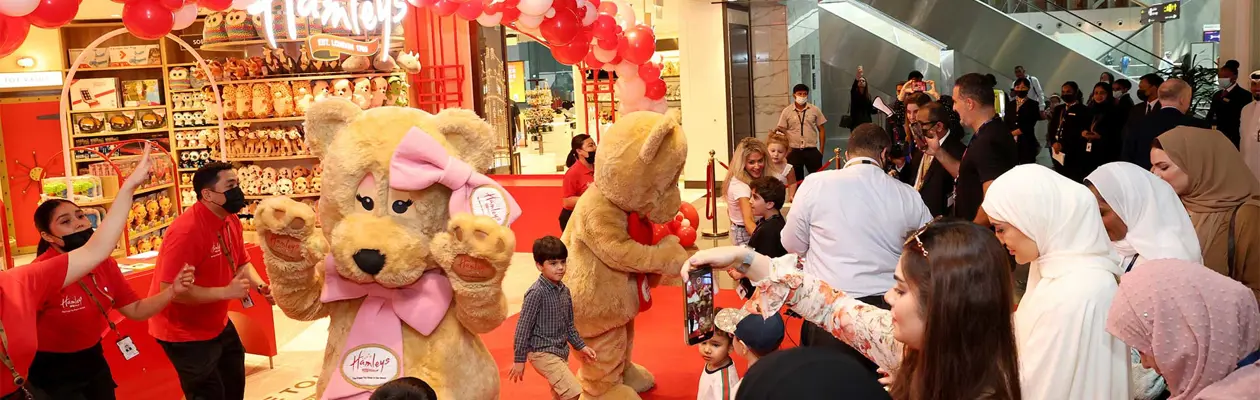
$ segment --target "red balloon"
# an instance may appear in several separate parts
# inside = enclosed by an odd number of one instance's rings
[[[615,41],[617,24],[613,17],[606,15],[599,15],[590,27],[590,31],[594,37],[603,40]]]
[[[617,11],[617,5],[611,2],[599,4],[597,8],[599,14],[605,15],[612,16],[616,15]]]
[[[450,0],[437,0],[432,7],[434,12],[439,16],[444,17],[452,15],[459,10],[461,4]]]
[[[551,47],[551,52],[556,61],[565,65],[573,65],[583,60],[589,54],[589,43],[581,42],[574,42],[567,45]]]
[[[0,14],[0,57],[8,56],[17,50],[24,42],[29,32],[30,23],[25,19],[18,17],[12,17]]]
[[[577,9],[577,4],[575,0],[554,0],[552,4],[552,8],[556,9],[558,13],[562,10],[567,10],[572,11]]]
[[[680,211],[686,219],[690,221],[690,227],[697,228],[699,223],[699,219],[697,210],[694,205],[684,202],[680,206]]]
[[[550,45],[557,46],[562,46],[574,42],[574,39],[579,35],[581,28],[581,23],[571,10],[559,9],[558,7],[554,16],[543,21],[539,28],[543,38],[547,40]]]
[[[645,80],[645,96],[652,100],[659,100],[664,97],[666,90],[666,85],[664,81],[658,77],[650,80]]]
[[[641,24],[633,27],[626,31],[620,42],[618,50],[620,55],[627,61],[636,64],[641,64],[648,61],[655,52],[655,38],[654,33],[650,27]]]
[[[502,19],[500,23],[503,25],[507,25],[514,22],[518,19],[521,14],[520,10],[516,6],[512,5],[508,5],[508,3],[502,3],[503,5],[501,11],[503,15]]]
[[[660,78],[661,68],[660,66],[656,64],[651,62],[646,62],[648,63],[641,64],[638,71],[638,74],[643,80],[648,81],[654,80]]]
[[[159,0],[160,3],[165,7],[173,11],[178,10],[184,6],[185,0]]]
[[[604,63],[599,61],[595,56],[593,51],[588,53],[583,60],[587,68],[594,69],[601,69]]]
[[[472,20],[478,18],[483,13],[484,7],[480,1],[469,1],[459,6],[457,12],[460,17],[465,19]]]
[[[697,239],[697,234],[696,230],[692,227],[685,226],[680,228],[677,234],[680,244],[684,247],[693,247]]]
[[[232,0],[200,0],[196,2],[199,6],[215,11],[225,11],[231,6]],[[127,0],[128,4],[144,0]]]
[[[620,64],[623,60],[621,56],[620,55],[616,55],[612,60],[605,64],[610,64],[615,65]]]
[[[596,40],[596,43],[598,47],[604,50],[616,50],[619,45],[619,40],[615,37],[612,39],[605,39],[601,38]]]
[[[125,27],[134,35],[142,39],[155,40],[171,32],[174,25],[173,13],[162,5],[156,0],[131,0],[123,6],[122,19]],[[201,0],[200,4],[208,8],[207,3],[218,0]],[[229,6],[232,1],[226,0]]]
[[[651,242],[652,246],[657,244],[665,237],[671,234],[670,230],[666,225],[658,224],[652,224],[653,232],[653,237]]]
[[[681,223],[684,219],[681,214],[676,215],[674,219],[669,222],[665,224],[668,228],[670,232],[676,234],[679,228],[682,226]]]
[[[25,16],[26,20],[32,25],[42,28],[49,29],[57,28],[68,23],[73,20],[78,11],[81,0],[40,0],[40,3],[33,12]]]

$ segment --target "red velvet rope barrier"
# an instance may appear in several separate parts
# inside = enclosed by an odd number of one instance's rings
[[[712,220],[716,217],[715,181],[715,161],[711,158],[706,168],[706,198],[705,206],[706,218]]]
[[[821,172],[827,169],[835,160],[835,158],[831,158],[833,159],[828,160],[823,166],[815,171],[816,172]]]

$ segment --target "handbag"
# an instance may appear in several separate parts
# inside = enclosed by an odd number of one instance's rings
[[[840,122],[840,126],[851,129],[854,128],[853,124],[853,120],[851,116],[852,115],[843,115],[841,118]]]

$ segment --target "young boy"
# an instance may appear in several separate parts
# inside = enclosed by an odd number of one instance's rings
[[[525,295],[514,338],[514,364],[508,375],[510,380],[515,382],[523,379],[524,364],[527,359],[535,370],[550,383],[554,399],[576,399],[582,394],[582,388],[568,365],[569,344],[589,359],[596,359],[596,352],[584,344],[574,325],[572,303],[569,290],[562,282],[567,264],[567,249],[558,237],[546,236],[535,241],[533,245],[533,257],[542,276],[528,289]]]
[[[781,241],[781,233],[785,225],[785,221],[780,212],[786,195],[786,188],[778,179],[768,176],[754,179],[750,184],[751,192],[751,210],[753,214],[761,219],[747,245],[758,253],[773,258],[788,254]],[[750,281],[732,269],[727,269],[730,276],[739,281],[738,293],[745,299],[751,298],[755,290]]]
[[[741,308],[728,308],[720,310],[715,317],[714,324],[718,330],[734,336],[734,351],[747,360],[746,368],[750,369],[760,359],[779,349],[784,338],[785,326],[782,317],[776,313],[767,318],[760,315],[753,315]],[[737,382],[731,391],[732,395],[738,392],[739,383]]]
[[[706,364],[700,378],[697,394],[697,400],[733,400],[735,396],[735,388],[740,378],[736,369],[730,357],[732,342],[731,334],[723,330],[717,329],[710,338],[699,344],[700,353]]]

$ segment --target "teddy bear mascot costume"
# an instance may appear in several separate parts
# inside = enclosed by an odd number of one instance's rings
[[[324,170],[318,217],[321,234],[317,234],[313,209],[287,198],[270,198],[261,203],[255,216],[275,300],[285,315],[304,322],[330,316],[329,336],[317,389],[317,398],[366,400],[374,389],[398,377],[412,376],[425,380],[442,399],[497,400],[499,393],[498,367],[477,335],[495,329],[506,319],[507,307],[501,283],[515,246],[515,236],[508,226],[522,211],[502,187],[478,171],[486,171],[492,163],[493,135],[491,127],[469,110],[447,109],[435,115],[413,108],[383,107],[363,111],[345,99],[329,99],[312,105],[306,117],[306,144],[321,159]]]
[[[658,283],[662,275],[675,274],[689,256],[675,236],[668,236],[655,245],[646,244],[631,237],[630,229],[651,231],[650,223],[666,223],[677,215],[681,201],[678,182],[687,154],[686,140],[675,111],[664,114],[640,110],[623,116],[602,137],[595,161],[594,184],[581,196],[562,239],[569,249],[568,272],[563,278],[573,297],[575,326],[586,344],[595,350],[598,360],[583,359],[578,376],[583,388],[582,399],[640,399],[638,394],[654,387],[654,376],[643,367],[631,362],[635,316],[651,306],[650,287]]]

